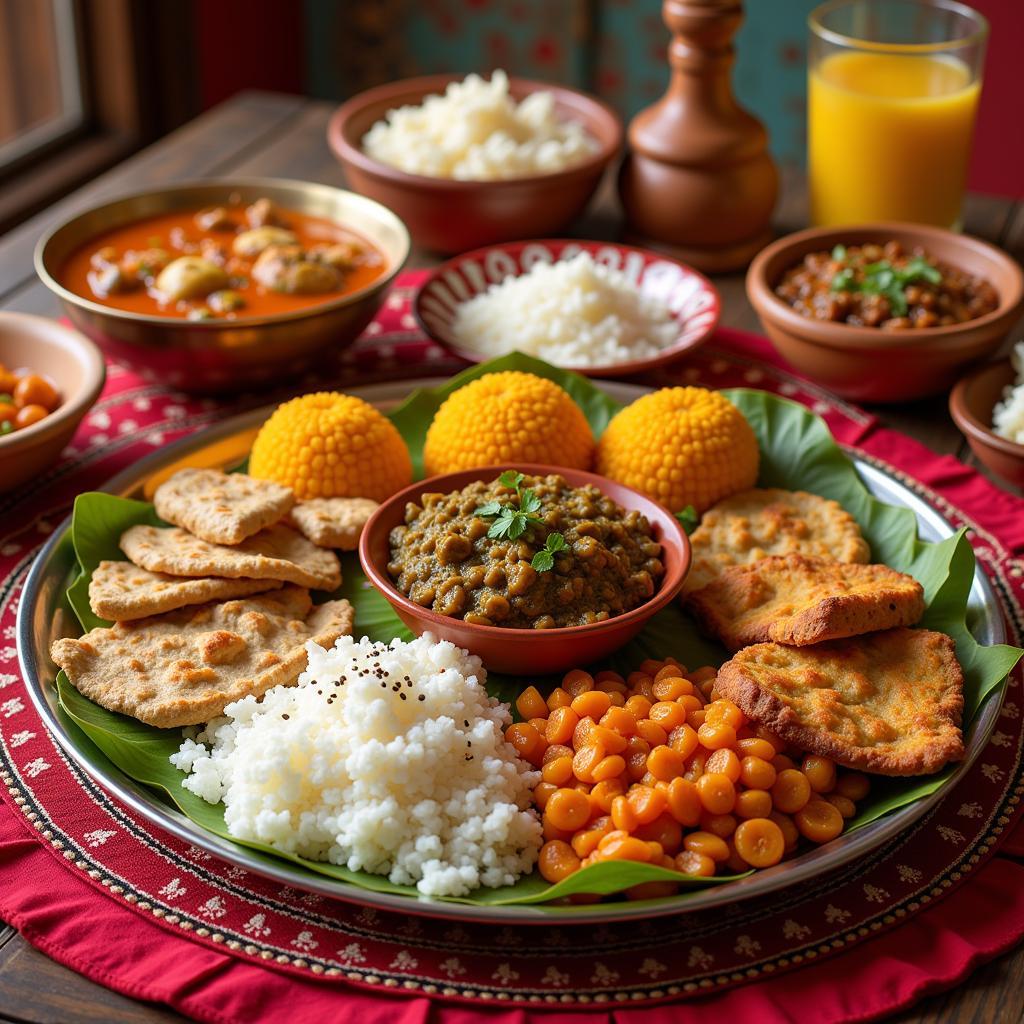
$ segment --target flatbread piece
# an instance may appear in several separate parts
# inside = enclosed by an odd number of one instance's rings
[[[212,544],[177,527],[161,528],[144,525],[131,526],[120,538],[120,547],[131,561],[142,568],[176,576],[197,577],[212,576],[230,578],[276,579],[327,591],[336,589],[341,583],[341,567],[336,555],[313,544],[287,525],[276,524],[234,546]]]
[[[161,728],[203,723],[223,713],[226,705],[247,695],[259,696],[275,685],[292,685],[308,662],[304,645],[309,639],[329,648],[339,636],[351,633],[354,611],[347,601],[330,601],[313,608],[307,590],[288,586],[275,594],[186,608],[168,614],[92,630],[79,639],[60,639],[51,646],[51,656],[81,693],[102,706]]]
[[[963,709],[963,677],[952,639],[945,634],[924,630],[900,628],[851,639],[836,640],[801,649],[768,642],[747,647],[721,667],[714,686],[722,696],[733,700],[749,718],[803,749],[826,756],[847,767],[885,775],[902,776],[934,773],[948,762],[961,760],[965,754],[960,726]]]
[[[215,469],[185,468],[177,472],[155,490],[153,501],[157,514],[163,519],[178,526],[211,543],[234,545],[279,521],[288,513],[295,501],[292,490],[275,482],[256,479],[241,473],[227,474]]]
[[[911,577],[884,566],[839,562],[795,554],[765,558],[753,563],[725,568],[708,585],[687,595],[684,603],[705,630],[734,651],[749,645],[770,641],[798,647],[918,623],[924,611],[923,587]]]
[[[93,572],[89,587],[90,606],[95,614],[110,621],[128,621],[159,614],[186,606],[240,597],[277,589],[284,585],[280,580],[232,579],[210,577],[188,578],[147,571],[130,562],[102,561]]]
[[[755,488],[734,495],[718,503],[706,512],[691,537],[692,565],[682,590],[687,593],[703,587],[727,566],[747,564],[769,556],[796,553],[848,563],[867,563],[870,559],[870,549],[853,517],[836,502],[807,492]]]
[[[362,530],[369,518],[379,506],[379,502],[366,498],[314,498],[296,504],[290,513],[290,521],[304,536],[319,547],[346,550],[355,550]]]

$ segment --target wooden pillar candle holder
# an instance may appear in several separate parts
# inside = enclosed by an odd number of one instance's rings
[[[628,239],[660,249],[704,271],[719,272],[742,268],[771,238],[769,223],[778,191],[778,172],[767,150],[767,133],[759,121],[739,106],[732,92],[731,72],[734,61],[733,37],[744,17],[741,0],[664,0],[661,14],[673,37],[667,53],[672,75],[664,97],[635,116],[628,129],[629,152],[620,170],[619,189],[627,220]]]

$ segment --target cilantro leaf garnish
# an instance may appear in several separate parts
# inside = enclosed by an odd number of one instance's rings
[[[699,523],[700,518],[697,513],[694,506],[690,504],[683,509],[682,511],[675,513],[675,517],[682,525],[686,534],[689,535],[695,530]]]
[[[553,532],[546,537],[545,547],[534,555],[531,561],[531,565],[537,572],[545,572],[551,570],[554,565],[554,555],[566,548],[566,543],[561,533]]]
[[[906,286],[921,281],[938,285],[941,281],[941,271],[922,257],[916,255],[901,267],[896,267],[887,258],[862,266],[862,280],[857,281],[855,268],[846,265],[833,275],[829,289],[834,292],[845,291],[879,295],[887,299],[893,316],[905,316],[909,309],[905,292]],[[845,247],[837,246],[832,251],[833,258],[841,262],[847,257]]]
[[[523,474],[513,470],[507,470],[500,475],[499,482],[502,486],[516,491],[518,507],[504,504],[499,500],[495,499],[476,509],[474,514],[481,518],[489,518],[494,519],[486,535],[492,539],[507,538],[511,540],[519,539],[529,526],[544,526],[543,521],[535,515],[542,507],[542,501],[531,488],[521,488],[522,482],[525,478]]]

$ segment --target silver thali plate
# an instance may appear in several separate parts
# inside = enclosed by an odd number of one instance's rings
[[[50,731],[70,758],[113,796],[173,835],[225,860],[289,886],[357,904],[409,914],[503,924],[590,923],[632,920],[683,914],[742,902],[812,880],[861,859],[909,829],[951,791],[984,747],[994,727],[1005,688],[986,702],[965,738],[966,759],[937,792],[796,859],[736,881],[657,900],[560,907],[544,906],[472,906],[374,892],[307,871],[289,861],[263,857],[200,828],[154,791],[126,776],[73,728],[69,730],[57,712],[56,669],[47,652],[53,639],[81,634],[79,626],[61,601],[76,572],[68,518],[60,525],[37,558],[27,579],[18,611],[17,640],[20,663],[33,702]],[[154,473],[202,449],[262,423],[272,410],[267,406],[226,421],[150,455],[113,478],[103,490],[127,497],[140,497],[143,482]],[[943,540],[955,529],[925,501],[881,469],[855,457],[854,464],[866,487],[881,501],[910,509],[917,518],[920,538],[929,541]],[[971,628],[979,644],[988,645],[1006,642],[1005,627],[996,595],[981,569],[977,567],[969,599]],[[441,380],[420,380],[348,389],[386,411],[403,400],[414,386],[435,387]],[[613,397],[627,403],[650,389],[614,382],[594,382]]]

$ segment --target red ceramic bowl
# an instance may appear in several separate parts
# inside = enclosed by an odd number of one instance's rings
[[[457,306],[505,279],[520,276],[537,264],[569,259],[581,252],[590,253],[595,261],[622,272],[635,281],[640,291],[664,300],[675,313],[680,329],[675,343],[654,357],[591,367],[565,365],[561,367],[593,378],[638,374],[672,362],[703,344],[716,328],[722,306],[717,289],[706,277],[684,264],[656,252],[614,243],[563,239],[559,240],[538,240],[490,246],[459,255],[436,267],[415,296],[413,312],[423,330],[434,340],[467,361],[479,363],[492,357],[457,345],[452,328]]]
[[[1016,374],[1008,358],[984,365],[957,383],[951,392],[949,406],[952,417],[965,436],[976,457],[993,472],[1014,486],[1024,489],[1024,445],[1016,443],[995,433],[992,427],[993,406],[1002,398],[1004,389],[1015,382]]]
[[[329,146],[343,167],[350,187],[388,207],[404,220],[418,246],[452,254],[494,242],[556,234],[579,215],[592,197],[609,163],[618,155],[624,134],[620,119],[608,105],[585,93],[554,84],[511,78],[508,91],[517,102],[536,91],[551,91],[559,117],[580,121],[599,146],[592,156],[562,171],[502,180],[457,180],[412,174],[374,160],[362,150],[362,139],[372,126],[395,107],[420,104],[427,95],[443,93],[448,84],[464,77],[458,75],[433,75],[390,83],[359,94],[341,105],[330,119],[327,135]]]
[[[648,620],[677,596],[687,574],[692,556],[688,538],[677,520],[665,508],[632,489],[588,472],[540,464],[506,464],[461,471],[420,480],[389,498],[371,517],[360,536],[359,555],[364,572],[406,625],[418,635],[427,631],[480,657],[489,671],[521,675],[551,674],[595,662],[617,650],[641,630]],[[386,570],[390,554],[389,535],[392,528],[403,524],[406,502],[417,501],[424,492],[452,492],[478,480],[492,480],[511,467],[529,475],[560,474],[571,486],[594,485],[625,509],[641,511],[652,525],[654,536],[661,544],[666,573],[656,593],[644,604],[606,621],[581,626],[544,630],[516,629],[472,624],[425,609],[398,592]]]

